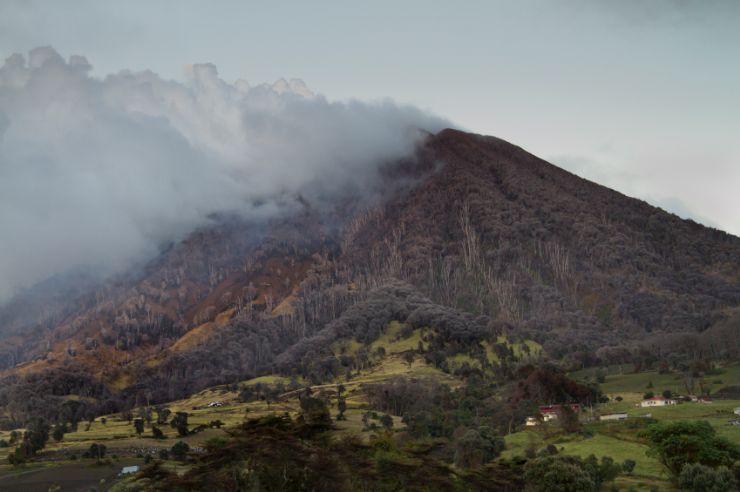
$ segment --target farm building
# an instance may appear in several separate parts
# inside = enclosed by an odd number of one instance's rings
[[[600,415],[599,420],[603,421],[614,420],[625,420],[628,418],[628,414],[624,413],[613,413],[609,414]]]
[[[134,466],[129,466],[123,467],[121,471],[119,472],[119,476],[125,476],[130,475],[136,473],[138,473],[140,468],[138,465],[132,465]]]
[[[674,405],[676,404],[676,400],[668,398],[661,396],[656,396],[651,398],[643,400],[640,404],[641,407],[646,407],[663,406]]]

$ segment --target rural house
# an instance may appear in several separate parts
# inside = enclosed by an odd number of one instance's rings
[[[676,405],[676,400],[668,398],[661,396],[654,396],[654,397],[643,400],[640,404],[641,407],[652,407],[672,405]]]

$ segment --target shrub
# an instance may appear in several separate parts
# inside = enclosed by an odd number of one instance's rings
[[[581,468],[576,460],[567,460],[551,457],[542,457],[528,461],[525,467],[524,478],[527,492],[595,492],[595,485],[588,474]]]
[[[170,454],[176,459],[183,461],[187,456],[187,454],[190,449],[189,445],[183,441],[179,441],[170,448]]]
[[[676,477],[680,474],[685,465],[692,463],[699,463],[710,467],[725,466],[732,466],[735,460],[740,459],[740,446],[726,439],[716,436],[716,431],[707,421],[682,421],[673,423],[661,422],[651,425],[639,435],[648,439],[651,448],[650,453],[658,457],[662,464]]]
[[[91,459],[95,459],[99,462],[105,456],[107,448],[104,444],[94,443],[90,445],[88,450],[83,454],[83,458]]]
[[[682,469],[678,479],[678,484],[681,491],[692,492],[724,492],[737,490],[738,485],[734,475],[727,467],[722,466],[715,469],[696,463],[698,464],[686,464]]]

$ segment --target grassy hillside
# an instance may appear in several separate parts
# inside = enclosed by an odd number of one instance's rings
[[[621,372],[619,367],[611,367],[604,382],[600,386],[603,392],[611,397],[610,401],[593,409],[593,416],[619,412],[628,413],[628,421],[614,422],[595,421],[585,424],[583,434],[562,434],[555,421],[539,427],[523,430],[506,436],[507,449],[503,453],[504,457],[523,456],[528,449],[539,450],[551,444],[563,453],[584,457],[594,453],[597,457],[610,456],[619,462],[629,459],[637,461],[633,477],[621,476],[616,483],[622,490],[633,486],[638,490],[648,490],[652,485],[664,489],[670,489],[666,472],[656,458],[648,455],[648,445],[636,435],[649,421],[706,420],[714,427],[718,435],[735,442],[740,442],[740,426],[731,426],[727,422],[736,417],[733,412],[734,408],[740,407],[740,400],[715,400],[710,404],[690,402],[668,407],[642,408],[639,404],[650,381],[657,395],[665,389],[682,394],[677,375],[671,374],[660,374],[656,371],[635,373]],[[740,366],[734,365],[722,368],[722,373],[712,377],[724,380],[722,384],[736,384],[740,379]],[[578,379],[595,381],[597,373],[593,368],[571,374]],[[623,401],[615,401],[615,396],[620,396]],[[592,409],[588,409],[585,416],[590,416]]]
[[[428,364],[419,356],[409,363],[398,354],[417,347],[420,337],[419,329],[408,337],[399,339],[401,324],[391,323],[385,334],[372,344],[374,352],[383,346],[386,355],[376,357],[374,366],[360,372],[350,380],[339,380],[330,384],[308,386],[314,394],[325,394],[328,399],[332,413],[336,415],[336,393],[339,383],[343,386],[347,403],[346,420],[336,422],[337,431],[362,431],[362,415],[369,409],[363,390],[363,385],[383,382],[398,376],[413,378],[429,378],[452,387],[461,385],[462,381]],[[87,423],[80,423],[77,431],[66,433],[62,442],[57,443],[51,440],[41,455],[42,459],[56,459],[78,456],[94,442],[104,443],[109,449],[109,453],[129,456],[143,453],[156,454],[157,450],[171,447],[176,441],[183,440],[193,448],[214,437],[226,435],[224,430],[210,429],[182,438],[178,437],[176,430],[166,424],[157,426],[163,431],[166,439],[156,440],[150,437],[152,424],[147,424],[141,437],[136,435],[133,425],[119,414],[114,414],[96,418],[88,428]],[[241,382],[237,384],[206,389],[187,398],[164,405],[172,412],[187,412],[190,429],[219,420],[227,427],[241,423],[245,418],[284,412],[295,415],[299,411],[298,396],[301,390],[285,391],[274,401],[239,402],[238,387],[264,385],[268,386],[297,384],[304,388],[305,382],[300,378],[289,378],[278,375],[267,375]],[[9,441],[10,431],[0,432],[0,438]],[[207,407],[210,402],[220,402],[223,406]],[[396,418],[395,427],[402,426],[400,419]],[[360,345],[354,341],[355,351]]]
[[[119,414],[96,418],[89,426],[82,422],[76,431],[67,433],[61,442],[50,441],[40,455],[40,460],[48,466],[52,463],[72,472],[79,473],[79,457],[93,443],[105,443],[114,467],[134,463],[143,464],[145,455],[156,457],[160,450],[168,449],[181,440],[196,450],[213,438],[228,438],[227,429],[251,418],[276,413],[297,416],[300,409],[299,395],[309,386],[312,394],[328,402],[332,417],[338,414],[338,391],[340,387],[347,404],[345,419],[333,422],[334,434],[359,436],[366,443],[371,441],[371,433],[366,431],[363,416],[373,409],[368,399],[367,385],[387,382],[399,376],[418,380],[429,379],[453,388],[464,387],[465,379],[454,375],[455,369],[465,364],[482,369],[479,359],[467,353],[458,353],[447,358],[449,373],[427,363],[418,349],[425,350],[430,329],[407,330],[401,323],[391,321],[379,338],[366,346],[353,338],[337,341],[332,347],[333,353],[353,355],[364,348],[371,354],[371,365],[345,378],[310,387],[303,378],[271,374],[228,385],[213,387],[165,405],[172,412],[187,412],[190,431],[203,427],[199,432],[181,438],[175,429],[166,424],[157,426],[164,432],[164,439],[151,438],[152,424],[146,424],[144,433],[138,437],[131,422]],[[648,445],[637,435],[651,420],[640,418],[649,412],[655,420],[701,419],[709,421],[722,436],[740,443],[740,427],[726,425],[740,401],[719,399],[712,404],[687,403],[671,407],[645,409],[637,406],[649,381],[657,394],[664,389],[679,391],[676,375],[653,372],[627,373],[614,368],[606,375],[600,389],[613,398],[609,402],[587,411],[586,416],[625,411],[631,418],[625,422],[587,422],[582,433],[563,434],[555,422],[509,434],[505,437],[506,447],[501,457],[507,459],[539,451],[551,444],[561,454],[585,457],[593,454],[598,457],[611,456],[618,464],[629,458],[637,462],[633,475],[620,477],[615,484],[621,490],[649,490],[656,487],[660,490],[668,488],[667,476],[657,459],[647,455]],[[498,337],[495,345],[505,345],[518,357],[540,357],[542,347],[531,341],[512,343],[504,337]],[[281,389],[274,396],[245,401],[240,392],[246,388],[258,391],[262,388]],[[717,377],[731,384],[740,374],[740,366],[728,366]],[[498,361],[494,345],[483,341],[480,345],[490,364]],[[581,380],[596,380],[597,373],[590,369],[570,375]],[[189,466],[167,460],[166,467],[184,472]],[[400,417],[392,417],[394,430],[403,430],[405,426]],[[0,474],[22,473],[2,463]],[[221,421],[223,428],[210,428],[213,421]],[[9,432],[0,432],[0,439],[9,440]],[[23,469],[30,472],[40,465],[32,464]],[[208,406],[213,402],[219,402],[220,406]],[[613,399],[619,394],[621,401]]]
[[[641,395],[648,390],[660,393],[665,390],[669,390],[676,394],[687,394],[687,389],[683,375],[675,372],[667,372],[662,374],[657,371],[632,372],[632,365],[618,365],[598,369],[592,368],[572,373],[573,377],[577,379],[595,381],[599,372],[605,373],[605,382],[599,384],[603,392],[612,396],[624,396],[624,393],[637,393]],[[694,392],[698,393],[700,381],[710,393],[715,392],[727,386],[736,385],[740,382],[740,364],[734,364],[715,369],[712,374],[694,378]]]

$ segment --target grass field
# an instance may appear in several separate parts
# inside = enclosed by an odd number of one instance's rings
[[[665,390],[669,390],[676,394],[688,394],[683,375],[672,372],[661,374],[657,371],[647,371],[633,374],[631,364],[621,366],[611,366],[600,369],[606,373],[605,382],[600,384],[601,391],[610,396],[625,396],[621,393],[637,393],[641,395],[647,391],[652,391],[656,394],[660,394]],[[715,375],[710,375],[694,379],[694,393],[699,393],[699,379],[703,382],[710,392],[717,391],[723,387],[740,384],[740,363],[718,368],[722,373]],[[571,373],[571,377],[580,380],[596,381],[597,369],[592,368]]]
[[[506,436],[507,448],[503,456],[524,455],[527,448],[539,450],[552,443],[562,453],[584,457],[593,454],[598,457],[609,456],[619,463],[630,458],[637,462],[633,476],[621,476],[614,484],[621,490],[649,490],[652,486],[661,490],[671,490],[667,474],[655,457],[647,455],[648,447],[636,434],[648,422],[639,418],[649,415],[658,421],[707,420],[715,429],[717,434],[740,444],[740,426],[730,426],[728,421],[737,417],[732,411],[740,405],[740,400],[715,400],[710,404],[687,402],[672,406],[644,408],[639,405],[650,381],[654,392],[658,394],[667,389],[675,393],[685,394],[681,377],[674,374],[660,374],[656,371],[637,373],[628,372],[632,368],[612,366],[608,369],[605,382],[600,385],[601,390],[611,398],[610,402],[601,405],[595,409],[595,415],[619,412],[627,413],[630,420],[619,422],[593,422],[585,424],[584,428],[591,437],[578,434],[564,435],[558,432],[557,426],[531,428]],[[722,368],[722,374],[710,377],[715,382],[713,386],[715,390],[724,385],[732,385],[740,383],[740,366],[734,365]],[[597,371],[591,369],[570,374],[575,379],[595,381]],[[615,396],[620,396],[622,401],[615,401]]]
[[[564,435],[557,432],[555,428],[549,430],[549,437],[543,428],[529,429],[506,436],[506,449],[503,456],[508,458],[519,455],[523,456],[528,447],[539,450],[550,444],[554,445],[560,453],[584,457],[592,454],[599,458],[610,455],[616,462],[620,463],[627,459],[634,459],[637,463],[634,474],[638,475],[661,479],[666,479],[665,473],[659,462],[654,458],[647,456],[648,446],[634,439],[634,433],[624,432],[614,432],[615,428],[623,423],[613,424],[610,430],[593,427],[588,429],[593,433],[593,437],[587,437],[577,434]]]

